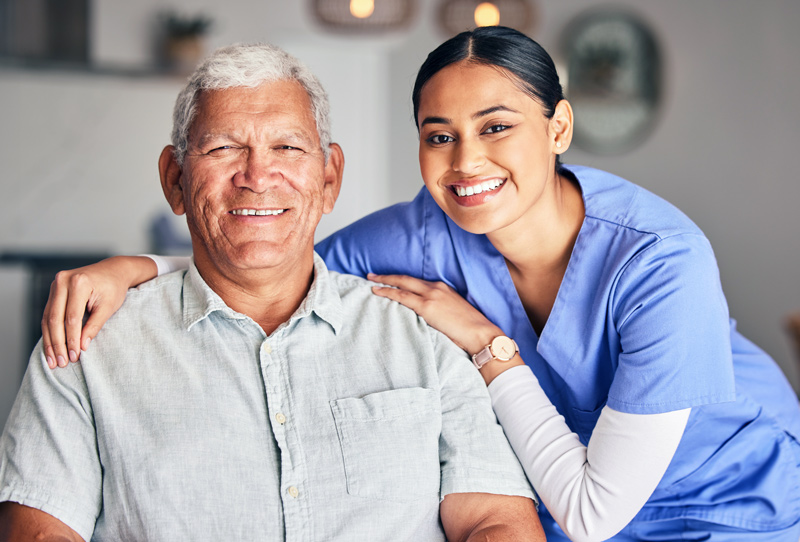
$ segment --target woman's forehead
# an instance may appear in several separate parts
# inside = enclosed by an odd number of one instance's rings
[[[525,90],[523,83],[509,71],[496,66],[463,61],[444,68],[431,77],[420,91],[420,114],[437,114],[436,110],[446,110],[466,107],[476,112],[500,105],[505,105],[512,109],[518,109],[511,104],[516,103],[528,105],[529,100],[537,103]]]

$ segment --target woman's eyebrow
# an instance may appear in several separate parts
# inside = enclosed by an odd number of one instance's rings
[[[472,118],[474,120],[491,114],[499,111],[515,113],[519,113],[519,111],[503,105],[496,105],[478,112],[473,115]]]
[[[475,120],[499,111],[515,113],[520,113],[516,110],[504,105],[496,105],[480,111],[479,111],[472,115],[472,119]],[[431,117],[427,117],[421,121],[420,126],[424,126],[428,124],[451,124],[450,118],[432,116]]]
[[[443,117],[427,117],[421,121],[420,126],[424,126],[427,124],[450,124],[451,120]]]

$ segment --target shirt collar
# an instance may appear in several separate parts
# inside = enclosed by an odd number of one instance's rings
[[[343,310],[339,293],[328,269],[320,256],[314,252],[314,280],[306,297],[291,317],[287,324],[314,314],[330,325],[336,334],[341,329],[343,318]],[[207,284],[200,275],[193,258],[184,279],[183,292],[183,326],[187,331],[214,312],[219,311],[224,317],[234,319],[245,319],[249,317],[231,309]]]

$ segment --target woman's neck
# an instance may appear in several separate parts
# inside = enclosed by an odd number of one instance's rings
[[[486,234],[490,241],[513,268],[517,269],[522,276],[553,272],[566,267],[585,214],[582,196],[578,186],[563,176],[556,174],[553,181],[541,199],[521,218],[505,228]]]
[[[582,224],[585,213],[582,196],[578,187],[567,179],[557,175],[547,196],[539,201],[527,216],[501,231],[486,235],[505,259],[509,272],[523,306],[536,333],[541,335],[556,299],[571,256],[572,250]]]

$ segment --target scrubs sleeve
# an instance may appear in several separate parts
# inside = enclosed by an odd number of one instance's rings
[[[336,232],[316,245],[315,250],[323,259],[330,270],[364,277],[369,272],[380,274],[404,274],[418,277],[422,277],[426,223],[426,206],[421,193],[413,201],[394,205],[371,214]]]
[[[618,411],[636,414],[650,414],[735,400],[728,308],[721,287],[717,265],[708,240],[701,235],[685,234],[662,239],[637,254],[622,271],[612,298],[611,316],[620,340],[621,351],[608,398],[608,406]]]

